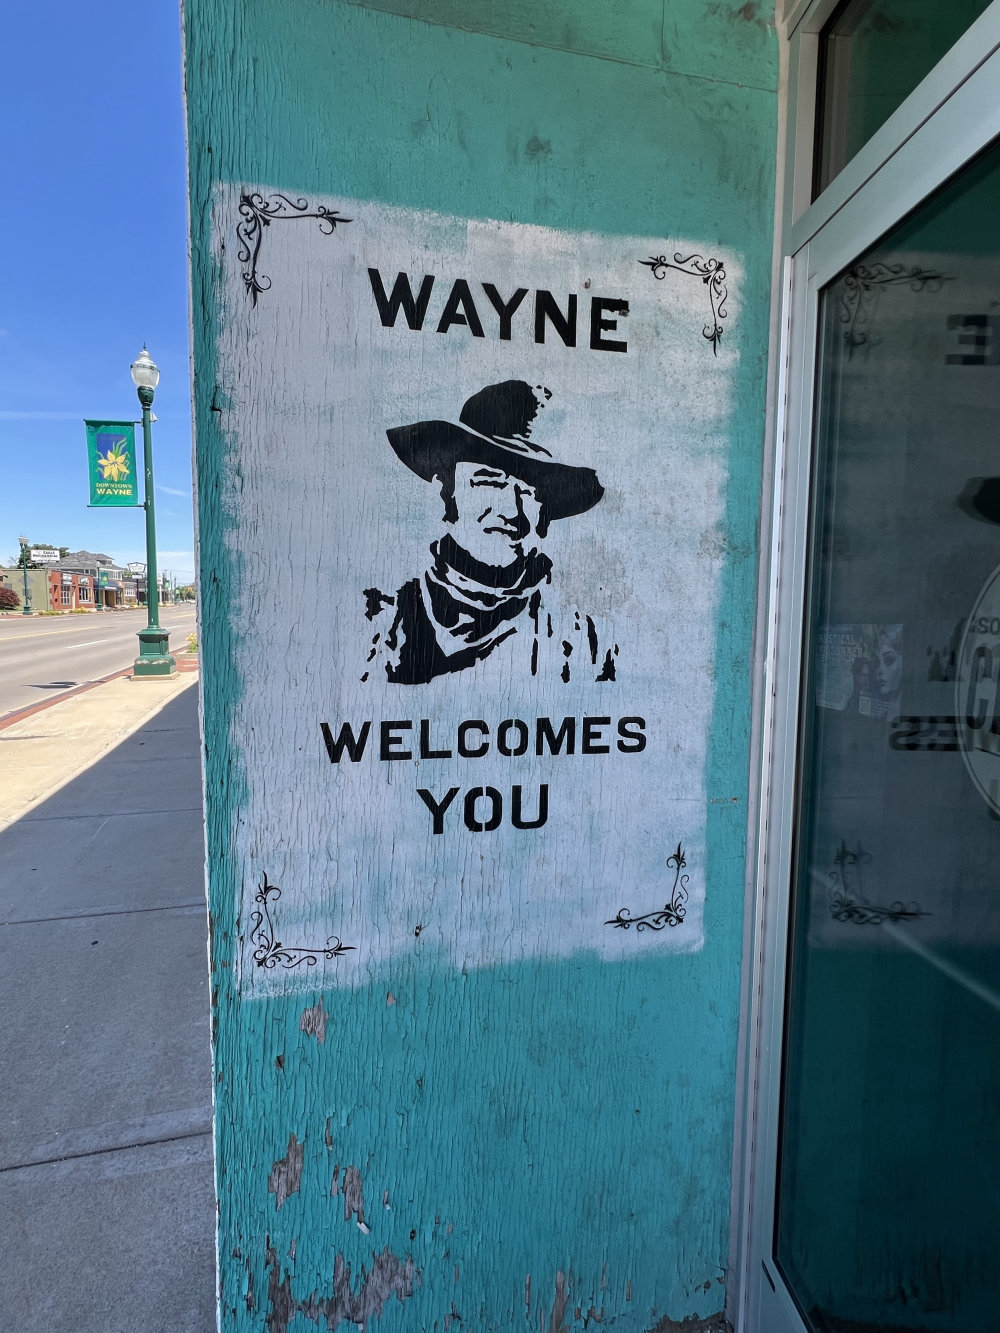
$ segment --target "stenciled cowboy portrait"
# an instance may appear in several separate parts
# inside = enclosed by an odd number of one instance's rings
[[[456,421],[430,420],[391,428],[385,433],[397,458],[425,483],[437,483],[443,508],[443,534],[431,543],[426,568],[391,594],[374,587],[365,589],[365,615],[374,626],[364,681],[380,675],[389,682],[404,685],[425,684],[440,676],[474,669],[504,645],[531,675],[550,674],[566,683],[575,678],[615,682],[619,645],[606,641],[593,615],[547,606],[545,593],[553,579],[553,561],[544,546],[550,524],[585,513],[601,502],[605,490],[593,469],[559,461],[530,437],[537,418],[553,395],[548,388],[513,379],[484,387],[466,401]]]

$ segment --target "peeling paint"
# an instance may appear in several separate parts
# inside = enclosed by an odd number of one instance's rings
[[[283,1280],[279,1280],[279,1268],[276,1251],[271,1247],[269,1237],[266,1252],[266,1265],[270,1270],[268,1280],[268,1293],[269,1309],[265,1321],[266,1333],[287,1333],[289,1324],[297,1312],[297,1306],[291,1294],[291,1276],[286,1274]]]
[[[568,1329],[564,1319],[569,1299],[565,1274],[561,1270],[556,1272],[555,1285],[555,1295],[549,1327],[549,1333],[568,1333]]]
[[[358,1291],[353,1288],[351,1268],[342,1254],[335,1255],[332,1294],[325,1297],[314,1292],[299,1302],[291,1294],[291,1275],[282,1277],[276,1251],[268,1245],[266,1260],[269,1270],[268,1293],[270,1308],[265,1321],[267,1333],[288,1333],[289,1325],[298,1313],[318,1325],[322,1319],[329,1333],[333,1333],[342,1323],[354,1324],[359,1330],[365,1330],[369,1321],[380,1317],[386,1304],[395,1296],[401,1303],[413,1295],[415,1281],[420,1278],[411,1258],[400,1259],[388,1247],[380,1254],[374,1254],[371,1270],[362,1267]]]
[[[346,1166],[344,1173],[343,1183],[344,1205],[344,1220],[349,1221],[355,1214],[359,1228],[366,1229],[365,1215],[363,1195],[363,1185],[360,1172],[356,1166]]]
[[[304,1145],[299,1143],[294,1134],[290,1134],[286,1157],[274,1162],[268,1181],[268,1192],[275,1194],[275,1204],[276,1210],[280,1209],[289,1196],[299,1191],[303,1163]]]
[[[552,156],[551,140],[543,139],[536,135],[532,135],[528,140],[525,146],[525,155],[530,159],[540,159]]]
[[[664,1317],[648,1333],[733,1333],[733,1327],[721,1311],[706,1318],[700,1318],[695,1315],[688,1316],[679,1321]]]
[[[316,1005],[305,1009],[301,1015],[299,1023],[300,1030],[307,1035],[314,1036],[321,1046],[325,1042],[326,1032],[326,1022],[327,1016],[324,1009],[322,995]]]

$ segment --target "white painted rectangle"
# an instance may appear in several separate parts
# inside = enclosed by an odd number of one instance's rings
[[[727,477],[740,271],[735,256],[709,253],[696,240],[608,236],[446,216],[336,198],[302,200],[232,187],[218,194],[213,229],[224,298],[215,395],[228,452],[223,510],[241,598],[230,609],[238,697],[231,734],[234,781],[246,793],[232,817],[232,848],[242,877],[240,971],[242,989],[357,984],[410,956],[464,968],[587,951],[609,960],[656,951],[700,949],[705,882],[706,773]],[[480,661],[409,684],[399,645],[416,635],[416,612],[391,635],[405,588],[419,592],[443,663],[455,665],[455,623],[483,650]],[[433,277],[420,329],[382,322],[373,269],[386,296],[403,273],[414,296]],[[461,459],[450,522],[437,478],[427,482],[412,467],[429,441]],[[527,390],[494,390],[510,380],[529,387],[541,404],[527,438],[513,442],[502,413]],[[363,755],[332,762],[321,724],[336,738],[346,722],[356,741],[369,723]],[[435,569],[429,547],[446,537],[480,563]],[[541,717],[556,735],[573,718],[574,753],[551,754]],[[570,347],[547,312],[555,302],[565,325],[575,296],[577,345]],[[588,507],[543,524],[538,510],[572,507],[583,485]],[[539,818],[541,788],[547,788],[548,816],[538,828],[514,827],[518,795],[522,825]],[[526,289],[505,330],[487,284],[502,306]],[[473,575],[500,568],[489,542],[506,550],[496,587]]]

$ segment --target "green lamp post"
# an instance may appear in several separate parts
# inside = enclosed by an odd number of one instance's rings
[[[146,524],[146,582],[147,626],[138,632],[139,654],[134,664],[133,675],[135,679],[167,677],[176,673],[176,662],[168,650],[169,632],[160,627],[156,550],[151,418],[151,409],[160,374],[145,345],[130,369],[142,409],[144,465],[144,504]]]
[[[30,555],[30,545],[29,540],[26,536],[22,535],[18,538],[21,551],[21,561],[23,574],[24,594],[24,600],[22,610],[22,615],[32,615],[30,596],[30,588],[28,570]]]

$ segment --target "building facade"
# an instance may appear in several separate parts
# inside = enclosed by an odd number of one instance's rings
[[[28,569],[28,590],[32,612],[48,611],[95,610],[95,579],[89,576],[61,570],[55,566]],[[19,566],[0,568],[0,580],[15,591],[24,603],[24,572]]]
[[[996,563],[1000,492],[990,445],[1000,384],[992,221],[1000,177],[1000,4],[794,0],[772,7],[723,1],[454,5],[448,0],[256,0],[249,8],[187,0],[185,10],[209,894],[212,929],[221,1328],[292,1333],[319,1323],[397,1330],[743,1329],[743,1333],[981,1333],[995,1323],[997,1133],[1000,957],[994,872],[1000,798]]]
[[[90,589],[90,599],[95,609],[105,610],[136,603],[137,598],[135,577],[125,568],[119,566],[109,555],[83,550],[69,553],[51,567],[62,574],[80,578]]]

